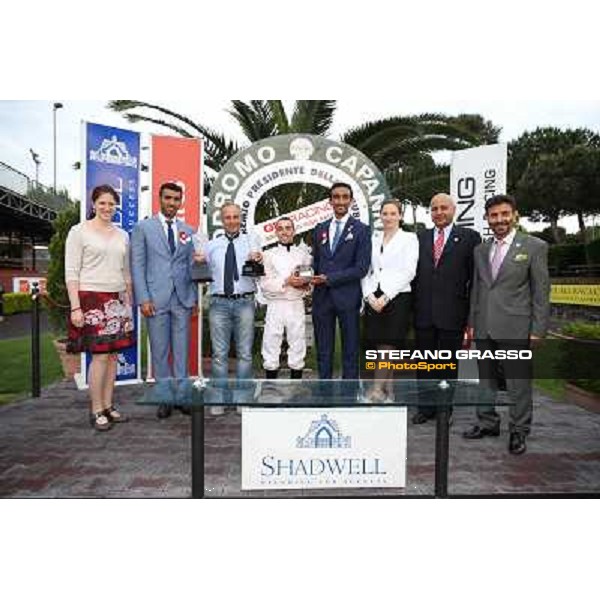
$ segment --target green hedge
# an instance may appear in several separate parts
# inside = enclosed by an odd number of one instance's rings
[[[3,295],[4,311],[4,315],[10,315],[23,312],[30,312],[32,304],[30,293],[20,293],[6,293]]]
[[[548,263],[550,267],[554,267],[559,271],[571,265],[580,265],[586,263],[585,248],[583,244],[561,244],[557,245],[550,245],[548,251]]]
[[[29,293],[20,292],[16,293],[6,293],[3,295],[4,311],[4,315],[8,316],[19,313],[28,312],[32,311],[32,303],[31,296]],[[44,302],[40,300],[39,307],[40,305],[40,310],[44,310],[45,306]]]
[[[573,373],[581,374],[585,373],[596,374],[600,352],[600,347],[598,343],[582,342],[565,342],[563,346],[563,358],[566,374]],[[562,327],[562,333],[580,340],[600,340],[600,324],[582,321],[575,321]],[[600,395],[600,379],[567,377],[567,381],[582,389]]]
[[[548,253],[548,258],[549,266],[561,270],[571,265],[581,265],[586,264],[586,249],[588,255],[590,264],[600,264],[600,238],[586,245],[579,243],[571,243],[554,245],[550,245]]]
[[[600,238],[591,242],[587,245],[587,249],[589,258],[591,264],[600,264]]]
[[[580,339],[587,339],[600,340],[600,323],[595,323],[583,321],[575,321],[562,326],[562,333],[569,336]]]

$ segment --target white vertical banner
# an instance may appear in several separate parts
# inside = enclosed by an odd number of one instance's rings
[[[457,202],[456,225],[472,228],[480,233],[484,241],[490,238],[492,234],[487,225],[484,208],[486,200],[494,195],[506,193],[507,153],[507,147],[506,143],[501,143],[452,152],[450,193]]]

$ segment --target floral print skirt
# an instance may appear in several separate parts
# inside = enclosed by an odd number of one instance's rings
[[[94,353],[107,353],[116,352],[134,345],[132,307],[123,303],[120,292],[109,292],[79,291],[80,304],[84,315],[84,324],[82,328],[75,327],[68,317],[68,333],[67,352],[76,353],[87,351]]]

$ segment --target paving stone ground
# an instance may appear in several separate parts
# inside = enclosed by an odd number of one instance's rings
[[[0,498],[189,498],[191,493],[191,419],[175,411],[170,420],[156,420],[154,407],[135,404],[143,391],[142,386],[117,388],[116,400],[131,418],[129,423],[117,425],[108,433],[95,432],[88,424],[88,400],[85,392],[78,391],[72,383],[62,382],[44,389],[42,398],[22,400],[0,408]],[[473,408],[456,408],[450,435],[449,493],[454,494],[548,494],[553,493],[600,494],[600,415],[536,394],[534,401],[534,424],[526,455],[512,457],[507,451],[506,409],[500,408],[503,419],[501,437],[475,441],[464,440],[460,434],[472,422]],[[244,492],[240,491],[241,469],[241,416],[236,412],[228,412],[221,416],[206,415],[205,453],[205,490],[208,497],[285,497],[298,492]],[[330,490],[303,492],[306,496],[340,495],[432,494],[433,490],[435,427],[432,422],[416,427],[409,422],[408,434],[407,485],[406,490]]]

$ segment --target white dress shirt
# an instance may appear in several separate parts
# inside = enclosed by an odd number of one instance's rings
[[[414,233],[406,232],[399,229],[393,237],[383,247],[384,232],[375,232],[372,237],[372,253],[370,270],[365,278],[361,280],[363,298],[367,298],[380,287],[390,301],[398,294],[411,291],[411,282],[416,274],[419,252],[419,246],[417,237]]]
[[[229,245],[229,240],[226,235],[220,235],[212,240],[206,245],[205,252],[207,262],[210,267],[213,280],[208,287],[211,295],[224,293],[224,286],[225,264],[227,249]],[[249,236],[245,234],[241,233],[233,240],[235,252],[238,274],[238,280],[234,280],[234,294],[253,293],[256,291],[255,279],[242,275],[243,266],[252,250]]]

